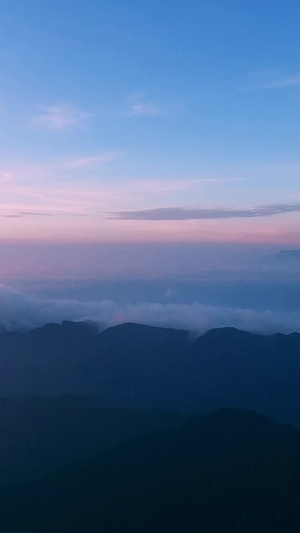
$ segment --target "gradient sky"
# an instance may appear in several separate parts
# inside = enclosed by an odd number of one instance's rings
[[[0,8],[0,190],[1,242],[88,243],[231,242],[300,245],[300,3],[296,0],[150,0],[2,0]]]

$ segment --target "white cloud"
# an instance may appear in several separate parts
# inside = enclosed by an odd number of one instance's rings
[[[130,116],[156,116],[161,115],[161,111],[156,104],[148,100],[145,96],[141,94],[137,94],[130,98],[129,98],[127,103],[128,107],[128,112]]]
[[[148,103],[138,103],[133,105],[131,111],[132,115],[141,116],[150,116],[159,115],[159,111],[157,107],[152,104]]]
[[[84,126],[88,118],[92,116],[90,113],[75,108],[69,104],[57,104],[44,108],[44,110],[30,121],[29,126],[33,129],[42,129],[55,130],[72,129]]]
[[[106,326],[110,326],[125,322],[131,322],[142,323],[155,326],[182,328],[201,334],[210,329],[220,327],[236,327],[242,330],[270,334],[276,332],[288,333],[299,330],[300,317],[299,313],[274,312],[269,310],[259,311],[234,307],[227,307],[203,305],[198,302],[190,304],[168,304],[152,303],[120,304],[112,301],[84,302],[76,300],[58,299],[54,300],[28,297],[20,292],[0,285],[0,324],[9,329],[24,328],[30,328],[43,325],[48,322],[60,322],[64,320],[91,320]]]

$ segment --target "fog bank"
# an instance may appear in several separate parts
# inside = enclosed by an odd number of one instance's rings
[[[2,285],[0,289],[0,325],[8,330],[21,329],[30,329],[51,322],[59,323],[64,320],[92,320],[103,327],[107,327],[126,322],[133,322],[151,325],[186,329],[200,334],[212,328],[225,327],[235,327],[246,331],[270,334],[277,332],[288,333],[300,330],[300,312],[286,312],[235,307],[204,305],[199,302],[193,302],[188,304],[151,302],[129,303],[122,303],[111,300],[87,301],[81,301],[74,299],[53,299],[28,296],[21,292]]]

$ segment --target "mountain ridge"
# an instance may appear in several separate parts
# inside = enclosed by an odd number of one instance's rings
[[[99,331],[90,323],[65,322],[60,325],[52,324],[26,332],[12,332],[0,333],[0,396],[17,396],[73,394],[92,397],[101,406],[146,409],[161,409],[198,414],[205,414],[220,407],[232,407],[249,408],[279,421],[291,423],[300,427],[300,333],[267,335],[255,334],[232,328],[214,329],[196,337],[187,331],[128,323]]]

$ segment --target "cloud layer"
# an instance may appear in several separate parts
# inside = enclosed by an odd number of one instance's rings
[[[274,216],[279,214],[300,212],[300,203],[278,203],[273,204],[248,208],[214,207],[216,208],[194,207],[161,207],[157,208],[131,211],[114,212],[109,214],[109,217],[125,220],[190,220],[213,219],[249,218]]]
[[[106,327],[126,322],[142,323],[155,326],[182,328],[200,334],[212,328],[225,327],[235,327],[247,331],[269,334],[277,332],[288,333],[300,330],[300,313],[294,313],[274,312],[269,310],[261,311],[240,308],[202,305],[198,302],[190,304],[168,304],[152,303],[120,304],[109,300],[96,302],[84,302],[76,300],[58,299],[44,299],[28,297],[17,291],[0,285],[0,325],[9,330],[18,329],[29,329],[50,322],[60,322],[64,320],[91,320]]]

